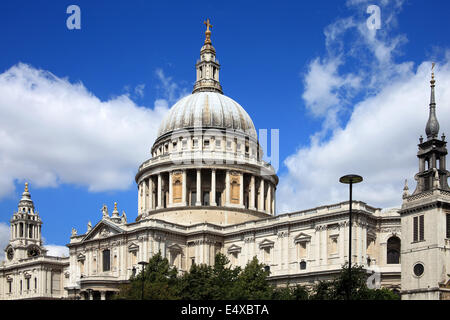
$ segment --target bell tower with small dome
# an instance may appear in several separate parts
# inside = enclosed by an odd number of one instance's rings
[[[37,256],[47,253],[43,246],[41,234],[41,228],[42,222],[38,212],[35,208],[34,203],[31,198],[27,181],[18,206],[18,210],[14,213],[10,222],[11,229],[10,234],[10,240],[8,245],[5,250],[6,254],[6,261],[10,262]]]

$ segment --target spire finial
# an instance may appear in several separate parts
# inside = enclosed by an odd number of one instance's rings
[[[117,202],[115,202],[114,205],[114,211],[117,211]]]
[[[204,24],[208,27],[207,28],[205,32],[205,44],[209,43],[210,45],[211,41],[210,39],[211,33],[210,26],[212,29],[213,25],[210,24],[210,20],[208,17],[207,20],[203,22],[205,23]]]
[[[429,117],[425,130],[427,136],[427,140],[437,138],[439,131],[439,123],[437,119],[435,111],[436,107],[435,98],[435,87],[434,70],[435,64],[433,61],[432,66],[432,72],[430,84],[431,89],[430,102],[430,108]]]
[[[28,187],[28,182],[25,182],[25,187],[24,192],[29,192]]]
[[[434,80],[434,72],[435,62],[432,62],[432,80]]]

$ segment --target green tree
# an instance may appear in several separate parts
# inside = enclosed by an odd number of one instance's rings
[[[377,300],[398,299],[398,296],[390,290],[386,289],[371,289],[367,287],[367,281],[368,275],[363,266],[354,265],[351,269],[351,277],[349,274],[348,269],[348,265],[344,265],[336,278],[330,281],[322,281],[316,284],[312,298],[316,300],[343,300],[347,299],[347,295],[348,293],[351,300]]]
[[[180,281],[180,287],[179,291],[181,299],[186,300],[210,300],[214,298],[214,294],[212,286],[213,268],[204,264],[198,265],[194,263],[191,267],[189,271],[183,275]]]
[[[308,300],[309,298],[309,293],[307,289],[303,286],[299,285],[295,286],[288,286],[275,288],[273,292],[272,299],[275,300]]]
[[[212,290],[212,298],[215,300],[231,300],[236,298],[232,295],[237,284],[238,277],[241,272],[241,267],[233,267],[229,265],[229,260],[224,254],[218,253],[215,257],[215,264],[214,264],[211,282]]]
[[[248,300],[248,299],[255,300],[261,299],[264,300],[271,299],[274,291],[274,287],[267,281],[270,271],[264,270],[264,265],[259,263],[258,258],[257,260],[256,255],[246,266],[239,275],[235,285],[233,289],[232,295],[235,299]]]
[[[144,299],[151,300],[170,300],[178,298],[178,284],[179,280],[177,276],[177,270],[175,267],[171,267],[167,258],[162,258],[160,251],[150,259],[148,264],[145,268],[145,272],[141,272],[136,276],[132,276],[129,283],[121,287],[119,295],[116,297],[119,299],[129,299],[134,300],[141,299],[142,289],[142,281],[144,281]]]

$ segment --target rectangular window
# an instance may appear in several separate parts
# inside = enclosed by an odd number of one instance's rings
[[[306,258],[307,254],[307,242],[305,241],[300,241],[302,242],[298,242],[298,258]]]
[[[424,240],[424,215],[420,215],[422,216],[419,216],[419,240],[422,241]]]
[[[34,288],[37,289],[37,279],[35,276],[34,281]]]
[[[203,201],[202,205],[207,206],[211,205],[210,204],[210,192],[208,191],[204,191],[203,194]]]
[[[216,203],[219,207],[220,206],[222,205],[221,196],[221,192],[216,192]]]
[[[216,143],[216,147],[219,148],[221,147],[221,140],[216,140],[215,143]]]
[[[191,200],[190,205],[193,206],[195,205],[197,197],[197,195],[196,191],[192,191],[191,194]]]
[[[424,215],[422,215],[413,218],[413,242],[423,241],[424,239]]]
[[[417,242],[418,240],[418,217],[414,217],[413,220],[413,242]]]
[[[110,271],[110,249],[109,251],[108,249],[103,251],[103,271]]]
[[[30,290],[30,278],[27,278],[27,290]]]
[[[447,214],[446,217],[446,238],[450,239],[450,214]]]
[[[9,283],[9,293],[12,293],[12,281],[7,282]]]

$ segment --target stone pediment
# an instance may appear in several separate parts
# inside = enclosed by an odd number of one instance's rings
[[[93,228],[88,232],[82,240],[83,241],[89,240],[106,238],[114,235],[122,233],[123,231],[121,228],[114,224],[104,220],[102,220]]]
[[[171,251],[177,251],[181,252],[182,251],[182,247],[180,245],[176,244],[171,244],[173,245],[168,246],[168,249]]]
[[[241,251],[241,247],[234,244],[230,246],[227,251],[229,253],[240,253]]]
[[[77,255],[77,260],[80,261],[85,260],[85,258],[86,258],[84,254],[81,253]]]
[[[294,238],[294,242],[296,243],[298,242],[309,241],[311,240],[311,236],[306,234],[302,232],[300,233]]]
[[[137,244],[133,243],[131,243],[128,247],[128,251],[137,251],[139,250],[139,246]]]
[[[274,247],[274,241],[268,240],[269,239],[264,239],[263,241],[259,243],[259,247],[262,248]]]

